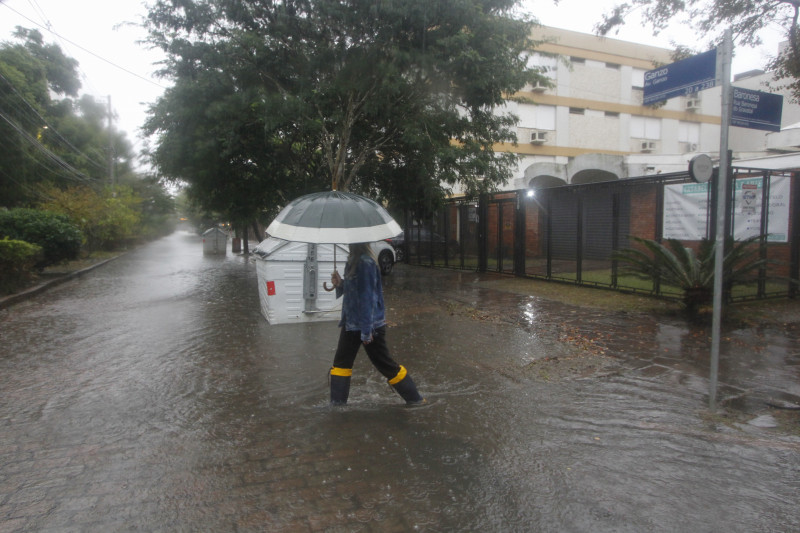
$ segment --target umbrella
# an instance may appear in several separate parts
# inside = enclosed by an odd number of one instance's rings
[[[265,232],[275,237],[290,241],[320,244],[349,244],[363,242],[373,242],[394,237],[403,230],[383,207],[373,200],[355,194],[337,191],[329,191],[302,196],[292,201],[277,215]]]
[[[397,236],[403,230],[399,225],[380,204],[363,196],[339,191],[328,191],[302,196],[290,202],[269,225],[266,231],[271,236],[290,241],[318,244],[350,244],[364,242],[373,242]],[[334,246],[334,272],[336,269],[336,250]]]

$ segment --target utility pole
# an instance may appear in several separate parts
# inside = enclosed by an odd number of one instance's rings
[[[107,100],[108,138],[108,154],[107,158],[108,162],[108,170],[109,182],[112,187],[115,183],[114,168],[113,139],[112,130],[112,118],[111,95],[108,95]]]

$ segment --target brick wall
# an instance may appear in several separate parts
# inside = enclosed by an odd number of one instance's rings
[[[631,188],[631,192],[630,231],[631,235],[647,239],[656,239],[657,216],[658,210],[656,209],[657,195],[660,184],[649,184]]]

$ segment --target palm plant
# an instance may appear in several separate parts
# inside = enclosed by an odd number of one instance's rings
[[[668,239],[663,243],[654,240],[631,236],[633,240],[640,244],[643,248],[628,248],[615,252],[612,258],[621,262],[623,271],[638,278],[677,287],[683,290],[683,303],[688,311],[694,312],[701,306],[710,304],[712,300],[715,268],[715,243],[707,238],[702,241],[697,253],[686,247],[678,239]],[[730,236],[726,241],[726,252],[723,263],[724,280],[723,285],[725,294],[729,295],[734,284],[746,284],[758,281],[752,274],[770,261],[752,253],[752,244],[760,240],[760,235],[736,242]]]

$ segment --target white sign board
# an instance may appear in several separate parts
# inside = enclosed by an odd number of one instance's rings
[[[759,178],[746,178],[736,180],[734,192],[734,237],[738,240],[760,235],[763,179]],[[789,178],[785,176],[773,176],[770,181],[770,196],[768,200],[768,242],[788,242],[789,214],[790,182]]]
[[[708,183],[686,183],[688,184],[665,185],[664,198],[663,237],[684,240],[701,240],[705,238],[708,219]],[[760,234],[763,181],[762,177],[735,179],[733,223],[734,238],[739,241]],[[768,203],[768,242],[788,242],[790,180],[784,176],[772,176],[770,184],[770,197]]]
[[[664,192],[663,236],[666,240],[670,238],[682,240],[701,240],[706,237],[706,228],[708,221],[708,183],[693,183],[689,184],[665,185]]]

